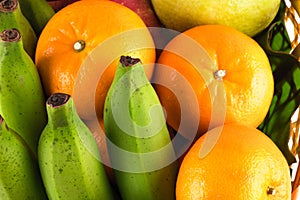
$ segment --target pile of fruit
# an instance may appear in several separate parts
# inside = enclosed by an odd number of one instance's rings
[[[244,199],[263,200],[267,199],[294,200],[299,199],[300,172],[299,168],[300,102],[300,68],[297,35],[297,1],[263,0],[250,1],[246,0],[223,1],[205,0],[192,1],[174,0],[0,0],[0,199],[58,200],[137,199],[175,199],[179,200],[198,199]]]

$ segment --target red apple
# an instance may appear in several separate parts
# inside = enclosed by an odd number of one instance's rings
[[[80,1],[78,0],[47,0],[47,1],[52,7],[55,11],[56,12],[58,11],[64,7],[76,1]]]
[[[163,26],[156,14],[154,10],[152,5],[151,0],[110,0],[112,1],[120,4],[127,7],[132,10],[139,15],[149,29],[153,38],[156,48],[157,46],[156,53],[158,58],[164,46],[166,45],[170,38],[170,35],[173,35],[173,33],[169,33],[163,29],[162,30]],[[155,27],[153,28],[150,27]]]
[[[110,0],[116,2],[129,8],[138,14],[144,22],[148,27],[160,27],[161,25],[152,7],[151,1],[149,0]]]

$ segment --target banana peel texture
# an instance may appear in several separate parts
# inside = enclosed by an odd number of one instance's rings
[[[8,126],[15,130],[24,140],[33,153],[37,156],[37,148],[39,137],[47,122],[47,118],[45,104],[45,100],[41,81],[36,67],[33,61],[23,48],[22,37],[20,31],[17,29],[14,28],[5,30],[0,33],[0,115],[5,119]]]
[[[39,36],[45,26],[55,13],[55,11],[54,10],[46,0],[18,0],[20,5],[21,10],[25,17],[27,18],[35,32],[37,36]]]
[[[117,186],[120,192],[121,198],[125,200],[138,199],[152,200],[171,199],[175,199],[175,185],[178,166],[162,108],[156,93],[151,84],[146,77],[143,64],[138,58],[132,58],[128,56],[121,56],[114,78],[107,95],[104,107],[104,125],[108,151],[115,177]]]
[[[0,194],[1,200],[23,200],[27,199],[34,200],[47,200],[47,198],[40,174],[37,160],[27,146],[26,142],[12,129],[9,127],[5,121],[5,119],[0,116]]]
[[[79,117],[77,113],[73,100],[70,95],[59,93],[55,93],[49,97],[46,103],[48,118],[48,123],[42,133],[39,141],[38,152],[38,160],[43,182],[49,199],[54,200],[62,199],[63,200],[88,199],[99,200],[103,199],[108,200],[113,200],[116,196],[110,184],[103,165],[101,161],[100,155],[96,141],[89,129]]]

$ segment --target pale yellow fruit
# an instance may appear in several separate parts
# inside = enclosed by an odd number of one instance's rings
[[[230,26],[250,36],[254,36],[266,28],[272,21],[275,17],[279,9],[280,4],[280,0],[152,0],[153,7],[157,15],[165,27],[181,32],[197,25],[208,24],[221,24]]]

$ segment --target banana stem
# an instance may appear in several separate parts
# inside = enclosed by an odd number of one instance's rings
[[[48,100],[47,101],[47,105],[51,105],[53,108],[62,106],[63,105],[67,102],[68,102],[68,101],[70,97],[70,95],[62,93],[57,93],[54,95],[50,96]]]
[[[72,100],[70,95],[65,93],[54,93],[47,99],[46,104],[47,111],[48,117],[48,125],[55,129],[66,126],[72,121],[76,118],[78,117],[77,116],[70,114],[77,111],[76,110],[75,106],[73,106]],[[67,118],[64,116],[67,116],[70,115],[70,116],[71,117]]]
[[[3,12],[13,12],[16,8],[17,10],[18,4],[18,0],[3,0],[1,1],[0,2],[0,11]]]
[[[21,40],[21,35],[18,29],[14,28],[6,30],[5,30],[0,33],[0,38],[3,40],[1,41],[8,42],[16,42]]]
[[[122,66],[126,67],[130,67],[138,63],[139,61],[140,63],[140,59],[138,58],[133,58],[129,56],[121,56],[120,61],[120,62],[122,65]]]

